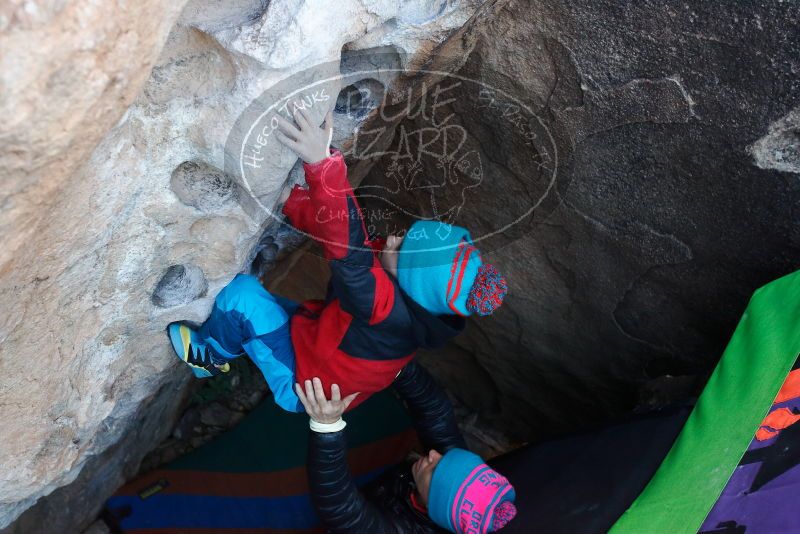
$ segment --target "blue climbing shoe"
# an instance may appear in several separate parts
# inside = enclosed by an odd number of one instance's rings
[[[182,322],[174,322],[169,325],[167,330],[173,347],[178,357],[188,365],[196,377],[203,378],[214,376],[227,372],[231,369],[229,363],[221,361],[222,359],[214,354],[212,348],[200,338],[196,331]]]

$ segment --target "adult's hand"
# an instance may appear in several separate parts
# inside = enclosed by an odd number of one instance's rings
[[[305,380],[305,391],[298,382],[295,385],[296,392],[307,413],[314,421],[324,424],[336,423],[359,393],[354,393],[342,399],[340,390],[338,384],[332,384],[331,389],[331,400],[327,399],[320,379],[316,377],[311,380]]]
[[[292,150],[307,163],[316,163],[330,156],[329,148],[333,131],[333,120],[331,110],[327,113],[322,127],[315,126],[306,110],[298,108],[293,115],[297,126],[278,115],[278,129],[276,136],[280,142]]]

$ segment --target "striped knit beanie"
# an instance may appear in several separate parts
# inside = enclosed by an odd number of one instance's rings
[[[483,264],[480,252],[474,245],[468,231],[464,228],[435,221],[416,221],[408,231],[399,250],[398,263],[398,281],[402,289],[416,302],[433,314],[454,314],[466,316],[476,313],[480,315],[489,315],[501,305],[507,292],[507,285],[505,279],[492,264]]]
[[[439,526],[457,534],[484,534],[497,531],[504,527],[516,514],[514,489],[507,479],[486,465],[478,455],[462,449],[452,449],[445,454],[435,468],[432,476],[428,501],[428,515]]]

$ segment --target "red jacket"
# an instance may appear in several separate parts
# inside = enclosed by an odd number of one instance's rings
[[[316,377],[320,377],[329,395],[331,384],[339,384],[343,396],[356,392],[362,392],[351,405],[351,409],[375,393],[389,386],[419,347],[433,348],[442,346],[464,328],[464,319],[457,316],[434,316],[410,299],[399,287],[395,278],[384,270],[369,242],[361,211],[347,178],[347,171],[342,154],[334,149],[332,156],[314,164],[303,164],[308,188],[295,186],[282,211],[294,227],[313,236],[321,245],[332,272],[326,301],[312,300],[304,302],[291,319],[291,335],[296,357],[296,377],[299,382]]]

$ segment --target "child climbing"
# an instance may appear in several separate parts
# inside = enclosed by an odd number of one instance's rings
[[[466,229],[433,221],[416,221],[402,238],[390,235],[382,248],[368,239],[361,212],[348,180],[342,152],[330,148],[332,117],[329,111],[322,128],[314,125],[305,110],[295,112],[295,125],[279,117],[278,139],[303,159],[307,187],[294,186],[284,205],[283,213],[294,227],[312,236],[321,245],[332,273],[325,301],[306,301],[301,306],[266,291],[254,276],[240,274],[218,294],[209,319],[197,330],[183,322],[169,324],[169,337],[180,359],[187,363],[199,378],[228,371],[228,360],[246,353],[262,371],[278,405],[289,411],[304,411],[292,386],[320,377],[324,384],[339,384],[342,396],[353,397],[350,409],[391,384],[419,348],[439,348],[463,330],[467,315],[489,315],[501,304],[508,288],[504,279],[491,264],[484,264]]]

